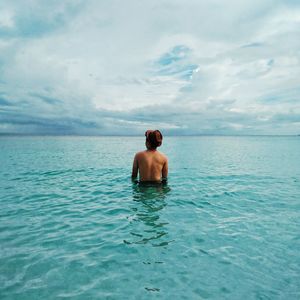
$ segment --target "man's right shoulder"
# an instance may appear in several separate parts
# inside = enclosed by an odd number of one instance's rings
[[[146,151],[139,151],[141,152],[137,152],[135,155],[135,157],[138,157],[136,158],[143,156],[145,152]]]

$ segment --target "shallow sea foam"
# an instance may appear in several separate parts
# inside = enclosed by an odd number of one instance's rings
[[[143,187],[135,184],[130,181],[131,164],[135,152],[143,149],[144,139],[136,137],[0,137],[0,299],[52,299],[57,298],[92,299],[300,299],[299,277],[300,273],[300,137],[166,137],[161,150],[169,156],[170,173],[168,185]]]

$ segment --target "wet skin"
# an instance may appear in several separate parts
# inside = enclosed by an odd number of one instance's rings
[[[132,174],[133,179],[137,178],[139,172],[139,180],[143,182],[147,181],[152,182],[159,182],[167,179],[168,173],[168,160],[166,156],[162,153],[157,150],[150,147],[146,141],[147,150],[136,153],[133,163]]]

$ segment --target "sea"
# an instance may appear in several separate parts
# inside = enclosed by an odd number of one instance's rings
[[[44,299],[268,299],[300,299],[300,136],[219,136],[165,137],[161,149],[169,158],[169,181],[162,185],[142,185],[131,180],[131,171],[134,154],[145,148],[144,137],[99,137],[1,136],[0,141],[0,299]]]

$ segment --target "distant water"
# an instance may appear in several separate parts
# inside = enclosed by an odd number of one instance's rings
[[[144,138],[126,137],[0,137],[0,299],[146,299],[300,299],[300,137],[167,137],[161,150],[169,156],[170,166],[169,184],[165,186],[142,187],[131,183],[130,174],[134,153],[144,147]]]

